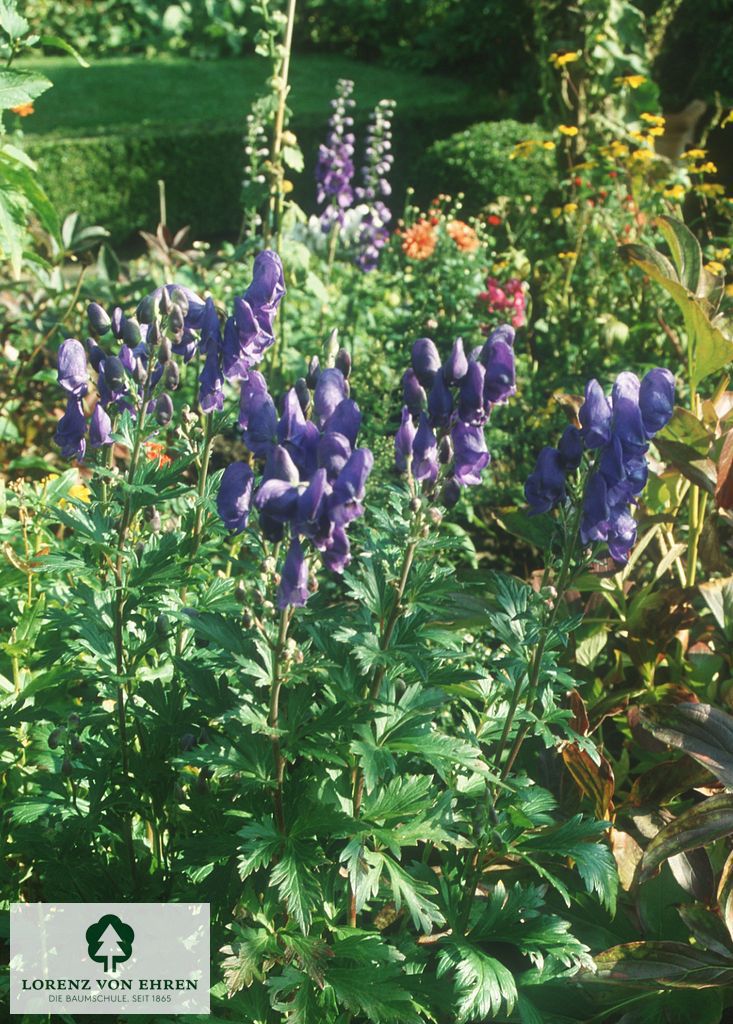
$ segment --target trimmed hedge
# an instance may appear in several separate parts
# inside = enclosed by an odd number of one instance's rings
[[[76,209],[87,223],[98,223],[109,229],[116,245],[133,237],[140,230],[154,228],[158,220],[158,179],[165,179],[169,223],[174,227],[191,224],[193,237],[213,238],[237,235],[241,221],[240,192],[243,158],[241,127],[201,125],[169,128],[152,128],[87,137],[26,136],[28,153],[38,163],[40,181],[62,216]],[[395,155],[393,185],[394,209],[400,213],[407,185],[414,182],[416,163],[434,139],[472,116],[469,110],[464,117],[448,111],[436,118],[422,112],[412,116],[406,111],[397,114],[394,125]],[[318,147],[326,130],[323,117],[294,117],[293,126],[305,154],[305,171],[294,178],[294,199],[309,212],[313,210],[315,195],[314,174]],[[357,118],[357,131],[362,133],[366,125]]]
[[[465,195],[465,206],[468,212],[476,212],[501,195],[530,194],[538,204],[552,188],[556,180],[556,158],[553,150],[543,149],[540,143],[551,140],[552,136],[535,125],[508,119],[478,123],[431,145],[417,168],[417,176],[420,182],[419,198],[426,200],[440,191],[454,195],[461,190]],[[524,155],[515,159],[510,158],[515,146],[526,139],[539,143]]]

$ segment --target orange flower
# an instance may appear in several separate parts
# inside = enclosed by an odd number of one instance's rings
[[[11,111],[21,117],[26,117],[35,113],[33,103],[29,102],[12,108]]]
[[[458,220],[453,220],[448,223],[447,228],[447,232],[461,251],[468,252],[476,251],[479,247],[479,240],[474,229],[465,222]]]
[[[403,232],[402,249],[410,259],[423,260],[431,256],[435,249],[437,241],[436,233],[430,223],[422,219]]]
[[[158,442],[148,442],[145,446],[145,453],[148,460],[153,461],[158,460],[161,466],[170,464],[172,460],[170,456],[165,453],[165,444]]]

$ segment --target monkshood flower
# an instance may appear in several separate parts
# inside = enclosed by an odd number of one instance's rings
[[[356,199],[368,206],[368,213],[364,216],[357,242],[357,264],[365,273],[376,268],[382,248],[386,245],[389,239],[388,225],[393,215],[385,201],[392,193],[389,177],[393,164],[392,141],[392,123],[395,101],[384,99],[377,104],[370,117],[367,133],[364,163],[362,169],[362,185],[356,189]]]
[[[470,353],[466,352],[462,339],[457,339],[448,356],[443,362],[433,340],[420,338],[413,344],[411,366],[402,377],[404,402],[401,423],[395,437],[395,457],[397,470],[408,474],[430,494],[440,481],[443,486],[441,501],[448,507],[456,503],[462,487],[478,485],[490,459],[483,430],[494,405],[505,402],[515,392],[514,331],[509,325],[501,325],[489,336],[484,344]]]
[[[363,514],[363,498],[373,463],[372,451],[357,446],[362,413],[350,397],[348,380],[341,369],[334,367],[318,371],[311,402],[307,387],[293,387],[285,395],[279,415],[262,373],[253,370],[241,384],[239,422],[245,442],[258,466],[256,472],[245,462],[231,464],[222,476],[217,503],[220,516],[230,530],[241,533],[247,526],[252,505],[258,510],[260,528],[265,539],[276,543],[288,541],[288,548],[281,574],[278,598],[280,608],[305,605],[310,593],[308,578],[308,545],[319,552],[325,566],[340,574],[352,559],[347,531],[351,522]],[[348,371],[348,359],[341,361]]]
[[[535,469],[525,484],[525,496],[532,514],[547,512],[564,503],[568,497],[568,481],[580,467],[584,452],[589,452],[593,463],[581,497],[580,539],[585,546],[606,543],[611,558],[625,564],[636,540],[637,526],[630,509],[644,489],[648,474],[646,456],[650,441],[670,420],[674,407],[675,384],[673,375],[665,368],[654,368],[640,381],[635,374],[627,372],[619,374],[614,384],[611,395],[607,396],[597,380],[590,380],[586,386],[584,402],[579,411],[579,427],[567,426],[557,448],[547,447],[540,452]]]
[[[352,95],[354,84],[352,80],[342,79],[337,82],[335,99],[331,101],[333,110],[329,123],[329,130],[326,143],[320,145],[316,169],[317,201],[319,207],[326,204],[320,216],[322,230],[328,234],[335,225],[343,226],[345,212],[353,205],[354,192],[351,184],[355,170],[353,162],[354,150],[353,118],[349,112],[354,106]]]

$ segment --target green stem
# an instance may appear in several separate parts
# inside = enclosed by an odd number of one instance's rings
[[[413,529],[413,537],[406,550],[398,583],[394,602],[380,638],[380,651],[384,652],[388,649],[398,620],[403,610],[402,602],[419,541],[422,520],[418,512]],[[353,818],[358,819],[363,798],[364,784],[364,774],[359,766],[354,772],[353,793]],[[387,666],[383,664],[376,667],[368,693],[369,703],[373,703],[378,699]],[[349,921],[351,927],[356,927],[356,894],[350,882]]]
[[[278,104],[275,121],[271,161],[276,176],[271,201],[271,212],[277,250],[279,251],[281,242],[282,190],[282,174],[280,166],[288,89],[289,70],[296,8],[296,0],[289,0],[285,33],[283,57],[279,75]]]
[[[271,730],[271,743],[275,768],[275,786],[273,795],[275,818],[278,829],[284,836],[286,829],[282,795],[285,770],[285,760],[282,753],[279,735],[279,709],[281,692],[284,680],[281,665],[286,643],[288,630],[292,615],[292,609],[286,607],[281,613],[277,641],[273,651],[273,670],[268,719],[268,724]]]
[[[193,565],[201,543],[204,511],[204,501],[212,446],[214,434],[213,425],[213,414],[202,414],[205,422],[204,431],[204,444],[202,449],[198,475],[196,510],[192,534],[192,541],[189,562]],[[182,654],[185,641],[185,629],[181,627],[176,642],[176,651],[178,658]],[[181,605],[185,604],[188,588],[184,585],[181,591]]]

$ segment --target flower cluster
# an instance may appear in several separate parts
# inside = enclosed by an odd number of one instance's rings
[[[448,222],[446,226],[446,231],[449,236],[455,243],[458,249],[464,252],[474,252],[479,248],[480,244],[478,236],[475,230],[470,225],[463,221],[454,219]]]
[[[381,250],[389,240],[388,224],[393,215],[384,200],[391,195],[391,187],[388,176],[393,165],[392,142],[392,121],[395,105],[393,100],[382,99],[371,114],[367,133],[365,159],[362,169],[362,185],[356,191],[357,199],[368,206],[368,210],[363,219],[358,241],[357,265],[364,271],[370,271],[376,268]]]
[[[348,356],[342,351],[337,358],[343,369],[335,367],[316,372],[315,387],[312,397],[304,379],[286,393],[280,417],[263,376],[254,370],[242,384],[239,420],[245,443],[262,469],[259,480],[255,486],[255,472],[247,462],[230,463],[222,477],[217,500],[218,513],[228,528],[239,533],[246,528],[253,503],[259,513],[259,524],[264,538],[279,543],[289,534],[289,547],[282,570],[278,598],[280,608],[305,605],[309,595],[308,567],[301,539],[306,538],[321,554],[325,566],[340,574],[351,560],[347,527],[364,512],[361,502],[374,460],[370,449],[356,447],[362,416],[356,403],[349,397]]]
[[[606,542],[611,558],[625,564],[636,539],[637,525],[629,510],[645,487],[648,473],[646,458],[650,440],[667,424],[673,413],[675,385],[674,378],[668,369],[656,368],[649,371],[640,382],[634,373],[622,372],[616,379],[610,399],[596,379],[588,382],[579,415],[580,427],[568,425],[557,448],[546,447],[540,452],[535,469],[526,482],[524,493],[532,513],[547,512],[565,501],[567,477],[580,467],[584,451],[593,452],[596,458],[583,495],[580,535],[583,545]]]
[[[333,112],[329,122],[329,131],[326,144],[320,144],[316,172],[318,205],[327,204],[321,215],[322,230],[327,233],[331,231],[335,224],[342,225],[345,211],[352,207],[354,192],[351,184],[355,169],[353,161],[354,151],[353,117],[349,113],[355,102],[351,96],[354,85],[352,80],[342,79],[337,83],[337,96],[332,102]]]
[[[429,258],[435,250],[437,243],[437,234],[433,225],[429,220],[421,218],[401,232],[402,248],[408,258],[421,261]]]
[[[276,253],[266,249],[256,255],[252,282],[242,296],[234,299],[234,311],[225,324],[223,335],[213,298],[203,299],[185,286],[172,284],[156,289],[140,301],[134,317],[126,317],[119,306],[108,312],[96,302],[89,305],[88,316],[92,337],[87,340],[88,358],[83,345],[77,339],[67,339],[58,350],[58,382],[68,394],[66,411],[56,427],[55,439],[64,457],[82,459],[86,453],[87,434],[91,448],[112,444],[112,416],[125,410],[136,416],[141,409],[154,416],[159,426],[166,426],[173,417],[173,404],[170,393],[178,387],[181,370],[173,356],[180,356],[186,365],[199,350],[205,358],[199,381],[199,404],[206,414],[223,408],[223,379],[244,380],[274,342],[274,319],[285,290],[281,261]],[[82,400],[89,392],[89,364],[96,375],[97,400],[88,425]]]
[[[526,309],[527,297],[525,287],[522,281],[515,277],[508,280],[502,285],[495,277],[489,276],[486,281],[486,290],[478,294],[478,300],[485,305],[489,314],[510,314],[512,325],[516,328],[522,327],[526,322]]]
[[[439,478],[441,464],[446,466],[442,501],[448,508],[457,502],[461,487],[479,484],[482,472],[490,461],[483,430],[494,404],[505,402],[515,391],[514,329],[508,325],[500,325],[483,344],[466,355],[462,339],[457,339],[448,358],[442,364],[436,346],[428,337],[417,340],[412,349],[412,364],[402,377],[404,400],[401,424],[395,437],[396,467],[427,488],[434,488]]]

